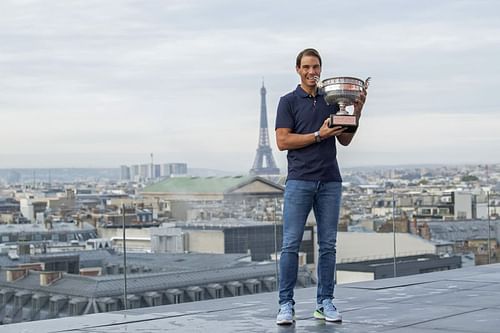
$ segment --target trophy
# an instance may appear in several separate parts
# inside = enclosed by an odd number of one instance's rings
[[[340,109],[336,114],[331,114],[329,120],[329,127],[340,126],[346,128],[345,132],[351,133],[355,132],[358,126],[358,121],[357,116],[349,114],[345,107],[355,104],[354,102],[358,101],[363,90],[368,88],[371,78],[370,76],[364,81],[360,79],[352,77],[334,77],[326,79],[320,82],[317,76],[317,86],[323,93],[326,103],[330,105],[337,103]]]

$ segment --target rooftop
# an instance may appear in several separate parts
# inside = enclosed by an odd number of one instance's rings
[[[151,192],[155,193],[159,192],[172,193],[223,193],[228,189],[251,179],[253,177],[243,176],[236,176],[234,177],[179,177],[169,178],[149,186],[143,189],[143,192]]]
[[[312,313],[314,306],[315,288],[296,289],[296,299],[297,321],[295,325],[280,327],[275,324],[276,305],[277,297],[276,293],[266,293],[239,297],[138,309],[83,316],[7,325],[0,328],[2,332],[22,332],[26,333],[63,332],[95,333],[100,332],[280,332],[385,332],[397,333],[476,332],[497,332],[500,325],[500,264],[494,264],[461,269],[336,286],[336,304],[343,314],[344,320],[341,324],[313,320]]]
[[[145,187],[142,192],[144,194],[152,194],[157,193],[182,195],[202,195],[213,194],[223,195],[227,194],[240,195],[240,194],[253,195],[257,194],[262,195],[274,195],[283,193],[284,187],[265,178],[258,176],[228,176],[224,177],[179,177],[169,178],[154,184]]]
[[[31,233],[54,232],[68,232],[89,231],[95,230],[96,228],[90,224],[86,222],[83,223],[81,227],[76,225],[73,223],[61,222],[53,223],[50,229],[45,226],[45,224],[36,224],[32,223],[26,224],[0,224],[0,234],[21,233]]]
[[[454,241],[475,240],[486,239],[489,237],[496,238],[500,233],[499,227],[500,225],[500,221],[494,220],[490,221],[484,220],[472,220],[468,221],[434,221],[426,222],[431,231],[432,238],[441,240]]]

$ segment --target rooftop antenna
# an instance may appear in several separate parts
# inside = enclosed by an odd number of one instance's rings
[[[127,292],[127,262],[126,241],[126,224],[125,220],[126,218],[126,212],[125,205],[126,204],[122,203],[122,232],[123,254],[123,262],[124,268],[123,272],[124,280],[123,299],[124,309],[126,310],[128,309],[127,302],[128,297]]]
[[[491,254],[492,256],[491,249],[491,228],[490,209],[490,192],[488,189],[487,196],[487,209],[488,227],[488,264],[491,264]]]
[[[491,264],[491,254],[492,256],[491,249],[491,228],[490,209],[490,189],[488,188],[489,184],[488,164],[486,164],[486,179],[487,185],[486,187],[488,191],[487,194],[487,210],[488,230],[488,264]]]
[[[275,276],[276,286],[278,290],[279,282],[279,269],[278,258],[277,239],[277,223],[276,214],[278,206],[278,200],[275,196],[274,205],[274,240],[275,260]]]
[[[397,277],[397,266],[396,259],[397,255],[396,250],[396,237],[395,218],[395,190],[393,186],[392,191],[392,217],[393,237],[393,277]]]
[[[151,162],[150,169],[150,173],[151,179],[154,179],[155,178],[154,171],[154,164],[153,153],[150,153]]]

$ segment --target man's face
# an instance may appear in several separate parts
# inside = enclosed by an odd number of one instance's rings
[[[296,70],[299,75],[301,79],[301,84],[305,87],[315,87],[317,83],[314,77],[319,77],[321,72],[321,68],[319,60],[317,57],[307,55],[302,57],[300,67],[296,67]]]

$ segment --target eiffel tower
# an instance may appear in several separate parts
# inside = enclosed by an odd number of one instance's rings
[[[258,149],[257,147],[255,159],[251,171],[250,169],[250,174],[257,175],[279,175],[281,171],[277,167],[275,161],[273,157],[271,148],[269,144],[268,124],[267,119],[266,94],[266,90],[263,82],[260,90],[261,98],[260,127]],[[264,167],[264,161],[266,162]]]

